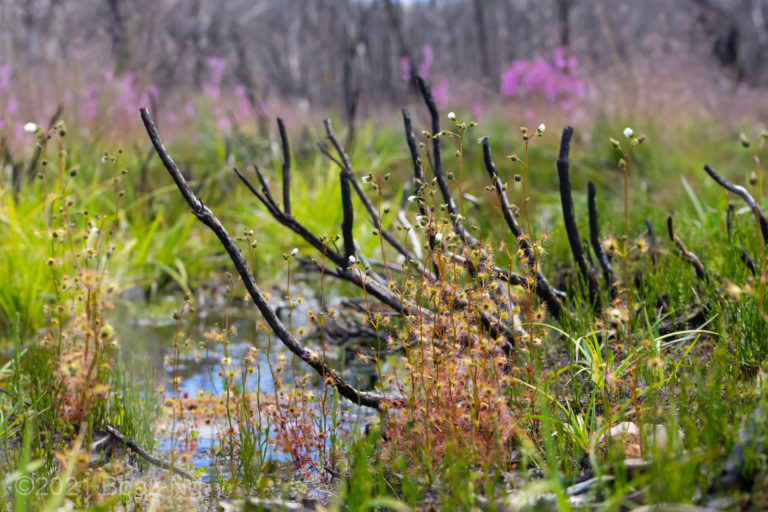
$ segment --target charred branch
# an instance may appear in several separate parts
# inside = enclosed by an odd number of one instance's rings
[[[600,240],[599,226],[596,205],[596,189],[591,179],[588,183],[588,208],[590,239],[590,243],[602,270],[607,290],[609,290],[611,299],[618,298],[618,292],[615,278],[610,260],[604,250]]]
[[[388,243],[399,253],[405,257],[408,261],[415,261],[418,265],[418,258],[414,258],[404,246],[387,230],[383,226],[377,211],[365,193],[351,166],[350,160],[333,132],[330,120],[325,120],[325,125],[327,136],[339,156],[339,160],[334,158],[326,151],[323,151],[325,155],[332,159],[341,169],[342,174],[346,180],[350,183],[367,211],[374,226]]]
[[[674,232],[673,219],[670,215],[667,220],[667,230],[670,240],[674,243],[682,258],[693,266],[699,279],[707,279],[706,271],[702,263],[696,255],[687,249],[684,243]]]
[[[286,214],[290,216],[291,214],[290,197],[290,174],[291,162],[289,141],[286,132],[282,118],[278,117],[277,121],[282,147],[283,158],[282,171],[283,203],[283,209]]]
[[[537,271],[536,283],[535,283],[537,295],[544,301],[548,309],[555,317],[559,317],[563,309],[560,295],[549,283],[543,274],[537,268],[536,255],[529,236],[524,234],[513,213],[502,183],[492,158],[488,137],[483,137],[482,142],[485,167],[493,184],[505,221],[516,240],[518,247],[523,253],[528,270]]]
[[[768,245],[768,222],[762,212],[758,204],[749,192],[743,187],[733,184],[713,170],[709,165],[705,165],[704,169],[719,185],[727,190],[740,196],[748,205],[754,214],[760,230],[764,243]]]
[[[741,246],[741,258],[753,276],[757,276],[758,272],[757,262],[751,257],[745,247]]]
[[[655,234],[653,227],[649,219],[645,220],[647,234],[649,241],[649,252],[652,264],[655,265],[657,260],[657,246]]]
[[[267,323],[288,349],[312,368],[339,391],[340,395],[357,404],[378,409],[385,404],[396,406],[401,404],[400,400],[374,393],[361,391],[350,385],[337,372],[326,365],[318,355],[302,345],[283,324],[260,290],[242,254],[225,228],[214,214],[194,193],[162,143],[155,125],[146,109],[140,108],[141,116],[149,137],[157,153],[183,197],[190,207],[194,215],[216,235],[233,263],[251,298]]]
[[[446,180],[443,167],[440,146],[440,138],[436,135],[440,134],[439,113],[430,89],[426,84],[422,77],[416,76],[415,80],[420,93],[430,113],[431,125],[432,159],[432,168],[434,176],[448,211],[452,218],[456,220],[453,225],[455,233],[467,244],[470,245],[476,244],[476,241],[471,235],[467,234],[463,226],[464,219],[457,217],[456,203],[454,201]]]
[[[563,131],[557,165],[561,202],[563,213],[564,223],[572,253],[584,280],[588,283],[591,304],[598,313],[601,309],[600,290],[598,282],[587,261],[578,231],[575,219],[569,172],[569,155],[570,143],[574,129],[570,126],[566,126]]]

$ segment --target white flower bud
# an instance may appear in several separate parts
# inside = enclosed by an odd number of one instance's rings
[[[456,118],[456,116],[454,112],[449,112],[448,117],[451,120],[455,120]]]
[[[438,243],[442,242],[443,238],[443,237],[442,233],[439,233],[439,232],[435,234],[435,241]]]
[[[545,131],[546,127],[544,123],[542,123],[538,126],[537,130],[538,132],[543,133]]]
[[[408,198],[408,202],[413,203],[417,198],[417,196],[415,195],[410,195]]]
[[[357,260],[355,256],[354,255],[350,255],[348,259],[349,259],[349,263],[352,265],[356,263]]]
[[[623,135],[627,138],[631,138],[634,134],[634,132],[631,127],[626,127],[623,131]]]
[[[28,122],[23,126],[23,130],[27,133],[36,133],[39,129],[38,125],[32,122]]]
[[[291,252],[290,255],[293,256],[297,255],[299,251],[298,248],[294,248]]]

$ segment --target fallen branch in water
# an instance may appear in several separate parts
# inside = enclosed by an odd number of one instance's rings
[[[110,425],[106,425],[105,430],[115,439],[132,450],[135,453],[151,464],[165,470],[169,470],[174,473],[185,478],[194,481],[198,480],[193,475],[156,457],[155,457],[143,449],[134,441],[118,431]]]
[[[162,143],[155,125],[146,108],[142,107],[140,111],[142,120],[158,155],[184,198],[191,208],[194,215],[204,224],[216,234],[238,272],[250,296],[268,324],[288,349],[315,370],[326,381],[338,390],[340,395],[357,404],[378,409],[385,405],[396,406],[401,404],[400,400],[373,393],[360,391],[346,382],[336,371],[327,366],[318,355],[302,345],[283,324],[260,290],[243,256],[224,226],[209,208],[196,196]]]

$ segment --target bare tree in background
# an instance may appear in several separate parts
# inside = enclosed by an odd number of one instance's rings
[[[611,66],[630,68],[635,59],[675,59],[698,63],[703,68],[724,70],[732,81],[759,87],[768,86],[768,0],[690,0],[683,2],[659,0],[437,0],[404,4],[394,0],[231,0],[210,3],[197,0],[81,0],[72,3],[59,0],[0,0],[0,60],[13,65],[19,77],[31,83],[31,94],[44,95],[45,81],[32,79],[56,69],[67,79],[75,68],[95,75],[109,69],[116,75],[130,71],[136,80],[166,90],[197,89],[208,79],[210,57],[227,59],[226,84],[242,84],[248,89],[250,101],[258,104],[268,92],[286,98],[300,98],[320,107],[338,106],[349,121],[363,109],[399,100],[408,87],[401,77],[400,58],[406,56],[412,65],[417,66],[426,43],[434,49],[433,77],[445,77],[455,84],[484,83],[497,90],[500,74],[514,58],[549,57],[557,46],[566,46],[586,71],[603,70]]]

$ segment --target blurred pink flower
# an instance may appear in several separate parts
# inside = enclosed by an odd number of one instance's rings
[[[220,94],[220,90],[219,86],[213,83],[206,82],[202,86],[202,90],[204,95],[210,99],[214,100],[218,98]]]
[[[12,98],[8,100],[7,107],[7,114],[10,118],[11,117],[15,116],[18,112],[18,101],[14,98]]]
[[[210,68],[210,78],[213,83],[218,85],[221,81],[225,70],[227,65],[226,59],[217,57],[212,57],[208,59],[208,64]]]
[[[400,67],[402,80],[408,82],[410,79],[411,68],[410,63],[408,57],[404,56],[400,58]]]
[[[195,108],[193,104],[191,102],[187,102],[185,106],[185,112],[188,117],[194,117],[195,115]]]
[[[217,125],[218,129],[223,132],[229,132],[230,127],[230,123],[228,119],[226,117],[222,117],[218,119]]]
[[[557,69],[563,70],[567,64],[565,56],[565,48],[561,46],[555,49],[552,59],[554,64]]]
[[[588,98],[588,89],[585,83],[578,75],[578,61],[573,57],[566,57],[566,48],[560,47],[553,52],[551,62],[541,57],[537,57],[531,61],[524,59],[517,59],[501,74],[500,93],[507,98],[515,98],[522,94],[537,94],[543,96],[548,102],[560,104],[564,111],[573,109],[576,100]]]
[[[428,80],[431,69],[432,68],[434,55],[433,48],[429,43],[424,45],[422,50],[423,58],[418,71],[420,76],[426,81]]]
[[[445,108],[448,102],[450,93],[449,88],[450,84],[448,78],[441,78],[438,82],[432,89],[432,94],[436,104],[441,109]]]
[[[483,104],[479,101],[474,101],[471,106],[472,116],[472,120],[480,122],[483,116]]]
[[[0,90],[7,89],[10,83],[10,79],[12,71],[11,65],[4,65],[0,67]]]

